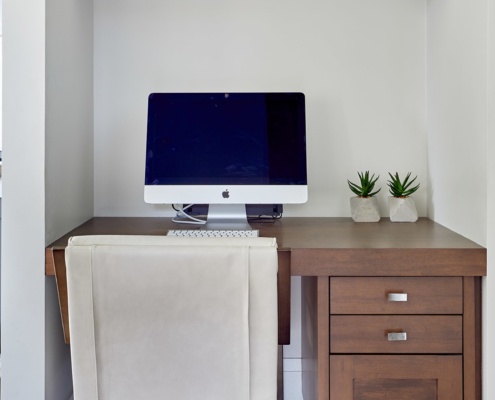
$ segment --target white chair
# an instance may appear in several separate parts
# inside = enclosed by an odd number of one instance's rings
[[[182,238],[150,236],[83,236],[71,238],[66,254],[74,395],[75,400],[169,399],[174,400],[275,400],[277,388],[277,255],[275,239],[267,238],[240,239]]]

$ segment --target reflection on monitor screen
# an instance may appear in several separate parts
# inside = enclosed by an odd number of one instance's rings
[[[172,204],[181,203],[210,204],[210,211],[219,208],[215,205],[275,204],[304,203],[307,199],[306,148],[305,131],[305,99],[303,93],[153,93],[149,95],[145,179],[145,201],[149,203]]]

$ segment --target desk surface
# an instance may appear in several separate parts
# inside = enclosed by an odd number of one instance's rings
[[[416,223],[392,223],[387,217],[376,223],[355,223],[349,218],[284,218],[271,222],[250,223],[254,229],[259,229],[261,236],[276,237],[280,250],[291,250],[291,275],[313,276],[326,275],[384,275],[433,276],[437,275],[478,276],[486,275],[486,249],[458,234],[426,218],[420,218]],[[170,218],[150,217],[94,217],[48,246],[47,251],[62,249],[66,246],[69,237],[76,235],[112,234],[165,235],[168,229],[177,229],[177,225],[172,223]],[[55,274],[52,267],[48,261],[45,269],[47,275]]]
[[[336,276],[486,276],[486,249],[446,228],[430,220],[423,218],[414,223],[392,223],[386,218],[377,223],[354,223],[351,218],[284,218],[273,222],[251,223],[252,227],[259,230],[261,236],[276,238],[279,248],[279,267],[278,282],[279,304],[279,344],[288,344],[290,335],[290,275],[327,277]],[[65,248],[72,235],[165,235],[168,230],[177,227],[169,218],[111,217],[95,217],[58,239],[46,248],[45,275],[56,275],[65,339],[69,343],[69,335],[65,257]]]

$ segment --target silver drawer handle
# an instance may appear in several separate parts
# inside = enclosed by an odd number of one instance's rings
[[[406,302],[408,301],[408,297],[407,293],[388,293],[388,301],[393,302]]]
[[[407,339],[407,333],[405,332],[390,332],[392,333],[388,333],[388,341],[406,341]]]

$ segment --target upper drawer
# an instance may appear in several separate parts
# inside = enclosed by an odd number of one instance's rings
[[[462,314],[463,309],[462,292],[462,277],[331,277],[330,282],[330,314]]]

